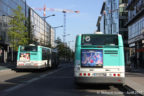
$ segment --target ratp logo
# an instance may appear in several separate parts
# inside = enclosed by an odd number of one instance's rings
[[[90,40],[90,36],[86,36],[85,39],[88,43]]]

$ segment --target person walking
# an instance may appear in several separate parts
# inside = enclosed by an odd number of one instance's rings
[[[132,54],[131,58],[130,56],[130,60],[131,64],[130,62],[130,68],[133,69],[134,69],[134,54]]]
[[[135,53],[133,60],[134,60],[134,68],[137,69],[137,58]]]

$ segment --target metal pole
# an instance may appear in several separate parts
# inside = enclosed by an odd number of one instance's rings
[[[50,44],[50,47],[52,47],[51,40],[52,42],[51,38],[52,40],[51,35],[51,25],[50,27],[50,42],[49,40]]]
[[[54,40],[56,43],[56,28],[54,28],[55,34],[55,40]]]
[[[57,41],[56,33],[56,29],[64,26],[62,24],[61,26],[53,27],[52,27],[54,30],[55,35],[54,36],[55,40],[54,38],[55,47],[56,45],[56,39]]]
[[[64,34],[63,38],[63,42],[65,42],[66,29],[66,11],[63,11],[64,15],[64,24],[62,25],[64,25],[63,29],[64,27],[63,34]]]
[[[45,45],[45,26],[46,18],[44,16],[44,47]]]
[[[13,56],[13,62],[14,60],[14,35],[13,38],[13,53],[12,58]],[[14,27],[14,17],[12,18],[13,20],[13,29]],[[14,32],[14,29],[13,30]]]
[[[70,42],[75,42],[73,41],[69,41],[69,45],[70,51],[69,57],[69,61],[71,61],[71,53]]]
[[[112,7],[113,0],[111,0],[111,35],[113,30],[112,29],[113,25],[112,27],[113,20],[112,19],[112,15],[113,5]]]
[[[70,49],[69,58],[69,63],[71,59],[70,60],[71,56],[71,51]],[[70,48],[70,42],[72,41],[69,41],[69,50]]]
[[[44,18],[44,46],[45,44],[45,33],[46,29],[45,31],[46,26],[45,28],[46,24],[45,26],[46,20],[46,18],[53,16],[55,16],[55,14],[51,14],[53,15],[50,15],[46,17],[41,17]],[[50,29],[50,31],[51,31],[51,30]],[[50,36],[50,38],[51,38],[51,37]]]

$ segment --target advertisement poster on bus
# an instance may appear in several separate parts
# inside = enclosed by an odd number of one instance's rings
[[[81,53],[82,58],[80,59],[82,59],[81,61],[82,65],[81,63],[82,67],[102,67],[103,65],[103,50],[82,50],[82,55]]]
[[[30,54],[28,53],[21,53],[20,56],[20,61],[29,61],[30,59]]]

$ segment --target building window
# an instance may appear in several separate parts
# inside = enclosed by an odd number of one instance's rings
[[[119,0],[120,5],[122,3],[128,3],[128,0]]]
[[[114,23],[113,26],[113,33],[114,33],[118,32],[116,30],[116,23]]]

